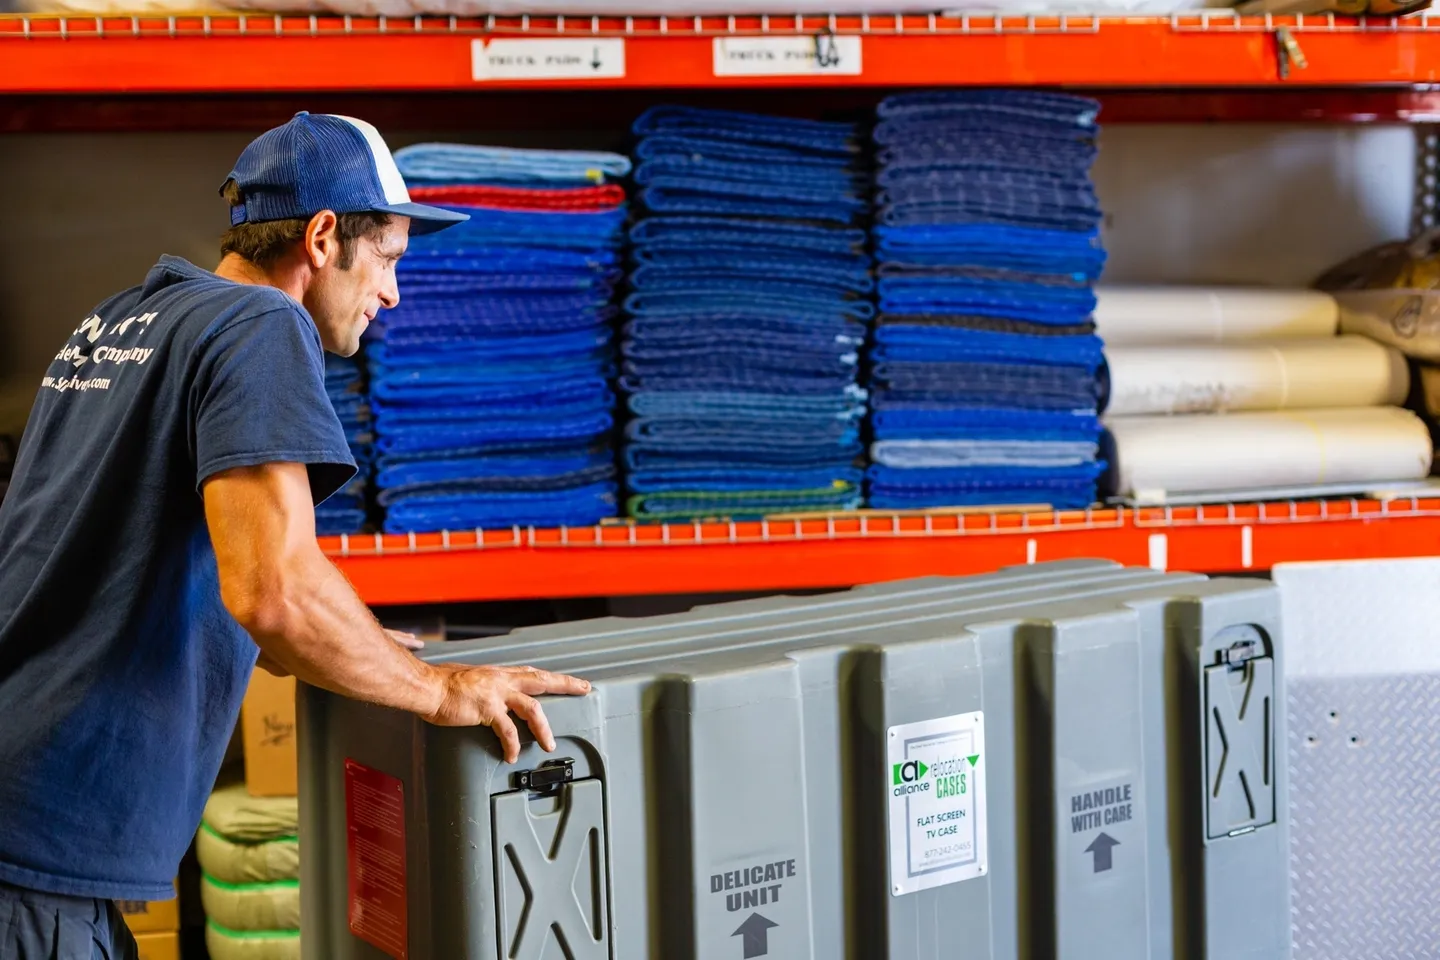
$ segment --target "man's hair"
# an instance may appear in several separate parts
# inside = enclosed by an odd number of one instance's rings
[[[303,240],[310,218],[294,218],[255,223],[243,223],[230,227],[221,238],[221,256],[235,254],[263,268],[270,267],[286,254],[293,245]],[[393,221],[390,214],[375,212],[337,214],[336,234],[340,244],[339,268],[346,271],[353,265],[357,240],[375,235]],[[222,196],[233,207],[243,203],[243,195],[234,180],[228,180],[222,190]]]

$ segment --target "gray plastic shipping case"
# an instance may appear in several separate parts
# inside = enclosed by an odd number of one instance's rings
[[[506,765],[488,729],[438,729],[404,714],[301,688],[300,732],[304,955],[315,960],[394,957],[404,960],[950,960],[954,958],[1286,958],[1289,947],[1285,766],[1274,761],[1285,734],[1277,594],[1268,583],[1126,569],[1104,561],[1062,561],[967,578],[928,578],[809,598],[779,597],[710,606],[671,616],[567,623],[426,650],[428,661],[531,664],[591,679],[590,696],[544,700],[558,749],[547,755],[527,739],[518,764]]]

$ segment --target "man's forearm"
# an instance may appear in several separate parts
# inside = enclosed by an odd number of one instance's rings
[[[267,589],[269,596],[257,598],[256,611],[244,625],[266,656],[303,682],[346,696],[431,717],[439,710],[444,693],[440,675],[391,640],[340,572],[318,551],[302,551],[283,566],[284,582]]]

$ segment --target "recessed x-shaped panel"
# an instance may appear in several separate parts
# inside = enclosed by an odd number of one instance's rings
[[[1221,838],[1275,822],[1275,778],[1274,728],[1275,694],[1273,661],[1267,656],[1207,666],[1204,671],[1206,800],[1208,838]]]
[[[608,911],[606,905],[606,853],[602,781],[591,779],[567,783],[552,792],[540,795],[526,789],[492,796],[499,960],[608,960],[610,955]]]

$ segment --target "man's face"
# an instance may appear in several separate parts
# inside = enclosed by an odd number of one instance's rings
[[[354,255],[347,269],[341,269],[338,255],[317,270],[305,298],[305,305],[315,320],[325,350],[341,356],[352,356],[359,350],[361,334],[382,308],[393,308],[400,302],[395,267],[408,245],[409,218],[394,216],[388,225],[356,240],[353,247]]]

